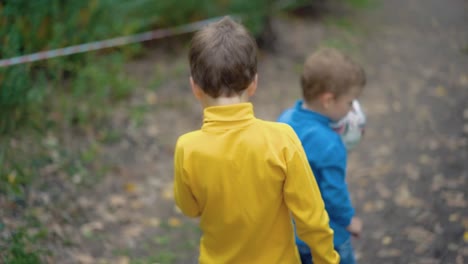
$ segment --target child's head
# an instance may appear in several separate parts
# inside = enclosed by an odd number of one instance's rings
[[[323,114],[336,121],[344,117],[351,109],[352,105],[352,101],[358,97],[365,85],[366,79],[363,68],[348,57],[337,50],[328,48],[324,48],[319,50],[308,57],[305,63],[301,77],[301,83],[304,101],[309,105],[314,105],[320,108]]]
[[[212,98],[238,96],[244,93],[252,83],[256,83],[257,65],[257,46],[255,41],[249,33],[241,24],[237,23],[229,17],[226,17],[221,20],[211,24],[196,33],[192,40],[189,52],[189,58],[192,81],[192,87],[195,85],[206,95]]]

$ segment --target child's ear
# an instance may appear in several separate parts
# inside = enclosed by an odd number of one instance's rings
[[[333,94],[329,92],[324,92],[320,97],[320,101],[322,105],[325,109],[330,109],[328,108],[332,107],[335,98],[334,94]]]
[[[190,83],[192,92],[197,99],[200,100],[202,99],[204,91],[203,93],[203,91],[194,81],[192,77],[190,77]]]
[[[253,96],[255,93],[257,88],[258,78],[258,74],[256,74],[253,81],[251,83],[247,89],[247,93],[249,97]]]

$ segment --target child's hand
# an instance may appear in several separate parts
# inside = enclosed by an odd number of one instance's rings
[[[356,217],[353,217],[349,225],[346,229],[351,233],[351,235],[357,238],[359,238],[361,234],[363,226],[363,224],[360,218]]]

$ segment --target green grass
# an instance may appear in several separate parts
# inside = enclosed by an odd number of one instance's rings
[[[39,241],[43,235],[43,233],[40,233],[32,235],[27,233],[26,229],[20,228],[13,233],[5,242],[5,245],[0,244],[0,262],[4,263],[15,264],[40,264],[41,262],[40,256],[46,253],[36,248],[40,244]]]
[[[356,8],[361,8],[359,9],[368,8],[372,8],[378,6],[378,4],[379,4],[377,0],[346,0],[346,1],[351,7]]]
[[[347,18],[337,17],[331,17],[326,19],[325,20],[325,24],[328,26],[336,27],[351,33],[358,33],[359,29],[351,20]]]

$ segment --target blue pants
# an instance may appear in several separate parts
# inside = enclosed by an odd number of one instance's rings
[[[336,247],[335,248],[335,249],[340,256],[340,264],[356,264],[353,247],[352,247],[351,243],[351,239],[348,239],[342,244]],[[311,254],[309,249],[307,253],[303,253],[303,252],[308,250],[299,250],[299,252],[302,264],[313,264]]]

